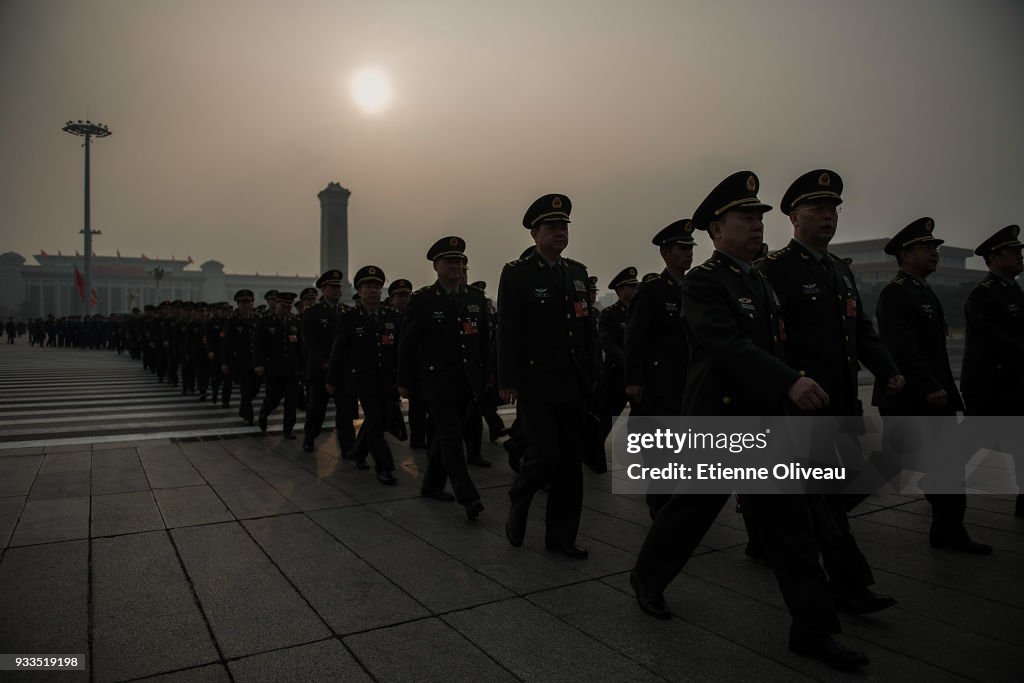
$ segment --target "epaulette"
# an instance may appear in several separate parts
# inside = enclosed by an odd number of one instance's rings
[[[985,280],[980,283],[980,287],[981,286],[989,288],[996,282],[993,280]]]
[[[413,292],[413,295],[420,294],[424,294],[428,292],[432,289],[433,289],[433,285],[429,285],[420,288]]]
[[[790,246],[789,245],[777,250],[769,253],[765,258],[773,262],[790,251]]]
[[[563,260],[570,264],[578,266],[584,269],[588,269],[586,265],[582,263],[566,257],[563,257]]]
[[[712,257],[707,260],[702,264],[698,268],[705,271],[711,272],[715,270],[722,265],[722,262],[716,258]]]
[[[898,276],[892,280],[892,284],[903,285],[905,284],[906,280],[906,278],[902,276]]]
[[[531,259],[517,259],[506,263],[504,267],[507,268],[513,268],[522,266],[524,264],[528,263]]]

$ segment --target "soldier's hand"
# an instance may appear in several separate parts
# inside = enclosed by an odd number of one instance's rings
[[[259,366],[254,368],[254,372],[259,376],[263,376],[264,374],[264,370],[263,366]]]
[[[642,401],[643,391],[643,387],[640,385],[629,385],[625,387],[625,394],[633,403],[639,403]]]
[[[517,391],[514,389],[502,388],[504,389],[499,389],[499,395],[503,403],[508,404],[513,404],[517,399]]]
[[[230,369],[228,365],[221,365],[221,370],[223,375],[229,375],[230,373]]]
[[[817,410],[827,406],[829,402],[829,398],[827,394],[815,381],[808,377],[800,377],[788,390],[787,395],[791,401],[803,410]]]
[[[336,387],[332,384],[328,383],[325,386],[326,393],[333,396],[335,393]]]
[[[930,393],[924,398],[929,405],[939,407],[946,405],[948,401],[948,395],[946,391],[942,389]]]
[[[410,391],[408,387],[399,386],[398,389],[399,396],[402,398],[409,399],[410,397]]]
[[[329,365],[329,363],[323,362],[325,363],[320,363],[320,369],[323,370],[324,370],[328,369]]]
[[[207,355],[209,360],[213,360],[215,356],[216,355],[212,352],[208,352],[208,354]]]
[[[906,383],[904,376],[900,375],[894,375],[887,380],[886,387],[886,393],[889,395],[895,395],[901,392]]]

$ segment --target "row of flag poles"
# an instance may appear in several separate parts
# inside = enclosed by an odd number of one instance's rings
[[[150,261],[151,259],[144,254],[140,254],[142,261]],[[190,255],[187,258],[186,264],[192,264],[195,262]],[[50,255],[44,250],[40,250],[40,256],[47,257]],[[122,256],[119,250],[116,250],[117,257],[121,258]],[[76,249],[75,254],[76,257],[80,257],[81,255]],[[62,256],[61,252],[58,249],[58,256]],[[96,253],[93,251],[93,257],[97,257]],[[176,259],[172,254],[172,262]]]

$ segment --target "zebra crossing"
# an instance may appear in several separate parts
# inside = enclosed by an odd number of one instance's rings
[[[234,391],[229,409],[198,400],[196,395],[182,395],[179,389],[157,382],[155,376],[142,369],[141,363],[108,351],[31,347],[26,344],[0,347],[0,449],[167,439],[204,438],[259,433],[258,427],[246,425],[238,416],[238,386]],[[279,408],[269,419],[269,432],[282,432],[283,413]],[[333,410],[331,405],[324,425],[333,424]],[[301,432],[304,416],[300,410],[296,430]],[[258,413],[263,392],[254,401],[254,408]]]

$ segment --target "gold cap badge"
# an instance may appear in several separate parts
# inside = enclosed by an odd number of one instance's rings
[[[746,187],[748,191],[752,192],[756,192],[757,184],[755,176],[752,175],[748,177],[746,183]]]

